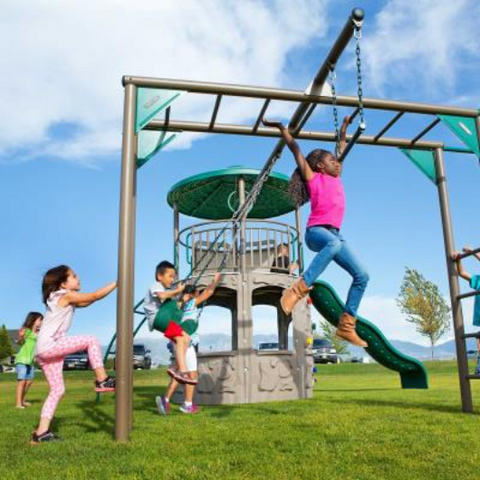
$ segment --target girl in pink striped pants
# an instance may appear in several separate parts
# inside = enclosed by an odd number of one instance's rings
[[[108,295],[116,288],[116,282],[111,283],[104,287],[92,293],[80,293],[80,281],[75,272],[65,265],[61,265],[50,270],[45,274],[42,285],[43,299],[47,309],[42,326],[37,338],[36,351],[36,359],[44,373],[50,388],[49,394],[43,406],[39,425],[32,438],[32,443],[37,443],[58,440],[58,437],[49,430],[50,424],[58,404],[65,392],[63,377],[63,365],[65,356],[72,353],[87,350],[90,364],[96,375],[95,390],[98,392],[115,391],[115,380],[107,375],[103,365],[100,344],[94,336],[66,336],[71,325],[76,307],[86,307]]]

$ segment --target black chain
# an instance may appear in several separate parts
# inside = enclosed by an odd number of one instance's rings
[[[335,148],[335,153],[338,158],[340,148],[340,133],[338,117],[337,99],[336,92],[335,82],[336,76],[335,67],[330,67],[329,72],[329,76],[332,96],[333,116],[334,120],[335,138],[336,145]]]
[[[359,113],[360,125],[365,125],[363,102],[362,74],[361,54],[360,41],[362,36],[360,27],[355,27],[354,35],[356,39],[356,49],[355,51],[356,55],[357,77],[357,85],[358,105]]]

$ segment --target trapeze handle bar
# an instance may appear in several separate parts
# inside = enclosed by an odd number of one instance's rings
[[[317,90],[321,89],[327,78],[332,64],[335,64],[346,47],[353,35],[355,30],[361,26],[364,16],[364,11],[359,8],[355,8],[349,17],[343,29],[329,53],[326,59],[316,74],[312,83],[308,90],[308,94],[313,95],[317,95]],[[276,161],[281,154],[286,144],[282,138],[278,142],[258,176],[251,188],[244,202],[234,214],[234,218],[241,218],[248,210],[249,204],[258,184],[262,181],[265,174],[269,170],[271,163]],[[295,131],[301,123],[310,106],[310,102],[302,102],[297,108],[293,114],[288,125],[289,131]]]
[[[343,162],[350,151],[366,128],[366,124],[364,123],[360,123],[356,131],[345,148],[341,154],[338,158],[338,162]]]

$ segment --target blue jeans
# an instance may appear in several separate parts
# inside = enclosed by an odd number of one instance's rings
[[[303,275],[305,283],[310,286],[314,283],[332,260],[345,270],[353,277],[353,281],[350,287],[347,298],[345,311],[351,315],[356,316],[358,308],[366,288],[369,278],[368,274],[350,249],[338,230],[315,226],[307,228],[305,238],[305,242],[309,249],[317,253],[313,260]]]

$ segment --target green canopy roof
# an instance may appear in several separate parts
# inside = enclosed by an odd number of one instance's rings
[[[239,204],[238,191],[238,179],[243,176],[247,194],[260,172],[259,170],[243,167],[229,167],[231,168],[207,172],[187,178],[174,185],[168,193],[167,200],[172,209],[175,203],[179,211],[183,214],[197,218],[212,220],[229,219]],[[287,193],[289,180],[288,176],[278,173],[272,172],[269,178],[265,183],[257,201],[247,217],[253,219],[266,219],[288,213],[294,210],[294,206]]]

